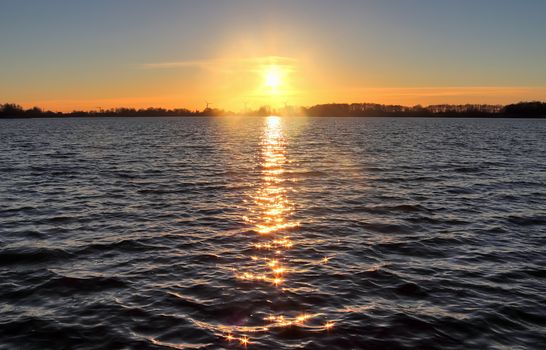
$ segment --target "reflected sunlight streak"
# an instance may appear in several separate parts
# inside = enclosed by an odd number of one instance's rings
[[[278,289],[282,291],[289,282],[289,274],[296,272],[291,266],[289,259],[284,253],[293,248],[294,244],[289,234],[290,230],[299,227],[300,223],[292,218],[294,211],[294,204],[289,200],[287,195],[290,189],[285,186],[287,179],[285,175],[285,167],[289,162],[286,156],[286,142],[282,129],[281,117],[271,116],[266,119],[260,150],[261,186],[251,196],[251,202],[250,215],[242,217],[243,221],[251,225],[254,232],[260,237],[260,242],[252,244],[253,254],[249,256],[250,264],[245,267],[234,269],[236,279],[242,282],[260,284]],[[331,329],[334,324],[331,320],[324,323],[309,321],[321,314],[297,313],[289,312],[289,315],[270,315],[263,319],[269,323],[265,326],[256,328],[255,331],[266,332],[273,328],[296,327],[326,331]],[[245,335],[235,336],[232,331],[247,332],[251,329],[239,326],[235,329],[231,329],[223,337],[228,341],[238,340],[240,344],[246,347],[252,341]],[[328,263],[330,257],[324,257],[319,263]]]

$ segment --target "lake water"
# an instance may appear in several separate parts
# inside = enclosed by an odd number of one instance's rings
[[[0,120],[0,349],[408,349],[545,348],[546,336],[546,120],[472,119],[411,119],[269,118],[156,118]]]

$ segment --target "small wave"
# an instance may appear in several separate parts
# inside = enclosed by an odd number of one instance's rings
[[[400,285],[395,288],[395,292],[400,295],[414,297],[426,297],[428,293],[421,287],[415,283],[409,282],[407,282]]]
[[[482,171],[483,170],[481,167],[475,166],[468,166],[464,167],[458,167],[453,169],[454,172],[461,173],[478,173]]]
[[[127,239],[125,240],[110,242],[89,244],[84,246],[77,251],[77,254],[86,254],[99,252],[108,252],[114,250],[125,253],[134,252],[146,251],[151,250],[165,250],[170,248],[163,245],[155,245],[146,243],[141,240],[135,239]]]
[[[6,214],[10,215],[15,214],[29,214],[37,208],[30,206],[23,206],[21,207],[4,209],[0,210],[0,214]]]
[[[359,222],[358,226],[374,232],[382,233],[403,234],[408,234],[413,231],[412,227],[408,225],[398,224],[394,224],[375,222]]]
[[[521,226],[527,226],[546,225],[546,215],[525,216],[519,215],[511,215],[506,218],[506,220],[510,223],[515,224]]]
[[[53,248],[38,248],[23,247],[19,248],[9,248],[0,250],[0,264],[6,265],[29,264],[37,264],[71,258],[73,255],[65,250]]]
[[[42,291],[46,290],[62,294],[85,293],[100,291],[113,288],[123,288],[127,287],[127,283],[118,277],[91,276],[81,277],[72,277],[56,273],[57,276],[36,288],[37,291]]]

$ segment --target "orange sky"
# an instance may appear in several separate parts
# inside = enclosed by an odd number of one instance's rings
[[[546,97],[546,87],[504,86],[479,86],[383,87],[382,81],[370,79],[367,86],[352,82],[348,76],[340,76],[336,69],[316,61],[310,56],[291,57],[271,56],[235,56],[226,54],[218,58],[189,61],[177,61],[139,64],[131,68],[151,81],[159,80],[159,88],[152,91],[145,86],[123,86],[124,82],[115,83],[108,89],[103,90],[100,85],[87,87],[89,97],[85,98],[78,91],[65,93],[65,98],[23,100],[22,104],[26,107],[37,105],[54,110],[69,111],[77,109],[90,110],[101,108],[126,107],[144,108],[152,106],[175,108],[203,109],[208,101],[212,107],[240,111],[247,109],[257,109],[264,104],[278,109],[286,105],[309,106],[314,104],[336,102],[368,102],[405,105],[450,103],[455,104],[473,103],[506,104],[522,100],[538,100]],[[110,93],[117,97],[104,97]],[[270,80],[274,81],[274,86],[270,86]]]

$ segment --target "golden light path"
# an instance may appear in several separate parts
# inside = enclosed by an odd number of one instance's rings
[[[253,244],[254,255],[250,256],[252,263],[250,271],[236,271],[236,279],[247,282],[265,284],[270,287],[282,289],[287,282],[291,273],[296,273],[284,253],[293,248],[295,244],[289,234],[290,229],[298,227],[300,223],[291,218],[295,208],[294,204],[288,198],[288,190],[285,185],[286,178],[284,177],[285,167],[289,162],[286,156],[286,139],[283,134],[282,119],[276,116],[267,117],[261,142],[261,160],[262,184],[252,198],[253,204],[250,217],[243,218],[253,226],[253,230],[264,239],[259,243]],[[303,327],[329,331],[334,326],[334,322],[329,321],[320,326],[305,324],[308,320],[321,314],[294,313],[295,314],[272,314],[264,318],[265,325],[261,327],[239,327],[227,331],[224,338],[230,342],[238,342],[244,346],[252,343],[251,338],[245,333],[260,332],[267,332],[273,328],[290,327]],[[323,258],[320,263],[327,263],[329,258]]]

